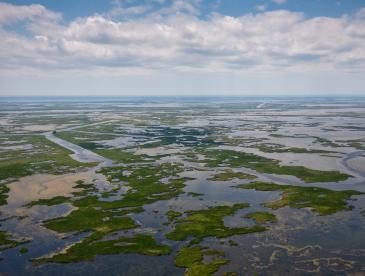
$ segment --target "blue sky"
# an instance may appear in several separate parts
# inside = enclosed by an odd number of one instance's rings
[[[353,95],[365,95],[365,0],[255,0],[147,0],[143,1],[131,0],[96,1],[84,0],[43,1],[21,0],[16,1],[0,1],[0,95],[210,95],[316,95],[320,94]]]
[[[258,6],[266,6],[267,11],[283,9],[300,12],[304,12],[306,16],[310,17],[321,16],[340,16],[344,14],[352,14],[361,8],[365,6],[365,0],[288,0],[278,4],[274,1],[266,0],[225,0],[219,1],[205,0],[201,2],[201,10],[204,17],[214,11],[231,16],[239,16],[245,13],[259,13]],[[47,0],[36,1],[30,0],[18,0],[16,1],[4,1],[18,5],[23,5],[40,4],[54,11],[61,12],[66,20],[69,21],[81,16],[88,16],[97,13],[105,13],[116,5],[114,1],[100,0],[61,0],[63,1]],[[126,7],[139,6],[139,5],[152,4],[157,9],[162,6],[167,6],[172,2],[167,0],[162,3],[155,1],[144,1],[137,0],[133,1],[124,1]]]

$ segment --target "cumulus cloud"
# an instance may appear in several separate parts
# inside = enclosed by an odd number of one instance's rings
[[[41,5],[17,6],[12,4],[0,2],[0,24],[10,24],[25,20],[34,20],[38,19],[45,20],[61,20],[61,15],[57,13],[48,10]]]
[[[336,18],[323,17],[307,18],[301,13],[284,10],[246,14],[236,17],[226,16],[216,13],[206,18],[200,18],[199,13],[200,0],[187,1],[176,0],[169,6],[164,6],[157,10],[150,10],[137,5],[132,12],[131,7],[118,6],[122,8],[114,15],[148,13],[142,17],[130,17],[114,18],[110,15],[95,15],[78,18],[66,24],[62,22],[62,16],[39,5],[21,6],[6,4],[0,5],[0,34],[2,38],[0,42],[0,73],[5,74],[40,74],[76,72],[82,74],[134,74],[166,71],[187,72],[262,72],[323,70],[334,71],[365,71],[365,21],[364,10],[360,10],[353,16],[346,15]],[[9,29],[9,24],[23,21],[28,34],[19,33]]]

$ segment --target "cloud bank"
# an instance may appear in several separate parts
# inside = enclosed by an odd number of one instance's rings
[[[365,73],[365,7],[351,15],[344,15],[338,18],[322,17],[306,18],[303,13],[284,10],[261,12],[233,17],[215,13],[202,17],[199,11],[199,1],[177,1],[168,6],[164,6],[157,10],[148,5],[143,5],[126,8],[120,3],[107,13],[77,18],[70,22],[64,22],[62,15],[39,5],[27,5],[23,6],[4,3],[0,3],[0,61],[0,75],[7,75],[91,74],[104,75],[118,75],[149,74],[157,72],[222,72],[243,73],[308,72],[315,70],[330,72]],[[274,0],[278,5],[286,1]]]

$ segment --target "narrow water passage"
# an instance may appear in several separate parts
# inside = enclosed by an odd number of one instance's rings
[[[110,160],[103,157],[89,150],[83,148],[79,146],[64,140],[60,138],[55,136],[52,132],[47,132],[43,134],[46,138],[52,142],[57,144],[75,153],[70,156],[74,159],[74,160],[85,163],[92,162],[111,162]]]
[[[345,158],[342,159],[341,163],[345,168],[354,173],[360,176],[365,180],[365,171],[363,170],[359,170],[351,166],[349,163],[351,160],[361,156],[364,154],[364,151],[357,151],[349,153],[348,153]],[[365,184],[365,181],[364,182]]]

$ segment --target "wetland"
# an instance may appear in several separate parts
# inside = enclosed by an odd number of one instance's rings
[[[326,275],[363,275],[365,271],[365,98],[225,98],[221,97],[197,98],[38,98],[20,99],[3,97],[0,103],[0,274],[9,275],[223,275],[305,275],[315,273]]]

